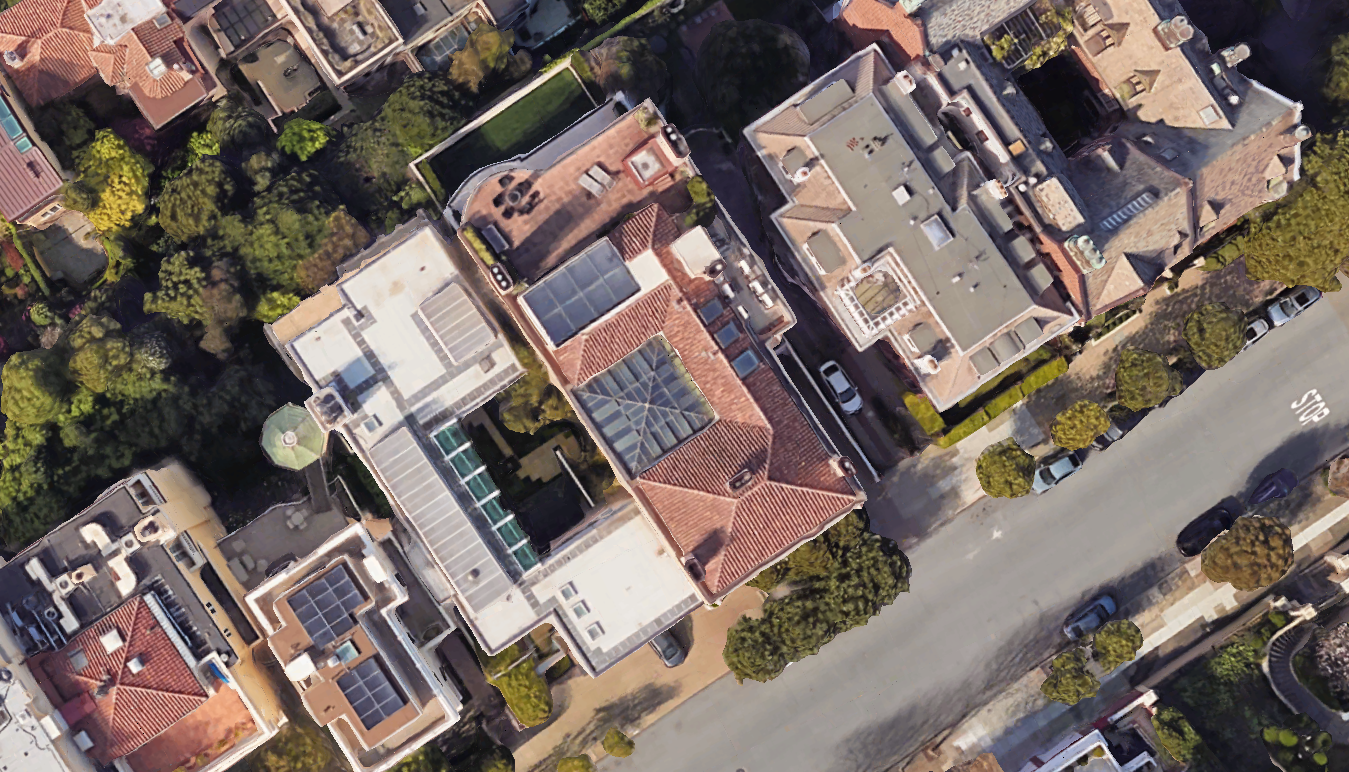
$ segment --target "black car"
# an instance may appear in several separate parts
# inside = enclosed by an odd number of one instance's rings
[[[1248,509],[1272,500],[1284,498],[1296,487],[1298,480],[1296,474],[1286,469],[1281,469],[1265,477],[1257,486],[1247,502]]]
[[[1177,548],[1184,557],[1193,557],[1201,553],[1211,541],[1229,529],[1236,519],[1236,515],[1226,507],[1221,505],[1211,509],[1187,525],[1177,537]]]

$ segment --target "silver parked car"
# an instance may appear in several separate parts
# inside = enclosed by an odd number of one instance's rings
[[[1272,326],[1276,328],[1288,323],[1321,298],[1322,293],[1313,287],[1301,286],[1295,288],[1291,293],[1278,299],[1268,307],[1267,313]]]
[[[1272,329],[1270,323],[1265,318],[1257,317],[1249,320],[1246,326],[1244,334],[1245,340],[1242,351],[1251,346],[1260,339]]]
[[[1071,640],[1078,640],[1089,634],[1094,632],[1107,622],[1117,609],[1116,603],[1111,595],[1103,594],[1095,599],[1086,607],[1077,612],[1066,621],[1062,631]]]
[[[1032,485],[1032,490],[1038,494],[1049,490],[1080,469],[1083,464],[1076,453],[1068,453],[1060,456],[1049,456],[1041,461],[1034,474]]]
[[[686,652],[681,644],[668,630],[654,637],[649,643],[652,648],[658,655],[666,667],[672,668],[684,663]]]
[[[863,402],[856,388],[841,367],[836,361],[831,360],[819,367],[820,376],[824,380],[830,391],[844,413],[850,415],[858,413],[863,408]]]

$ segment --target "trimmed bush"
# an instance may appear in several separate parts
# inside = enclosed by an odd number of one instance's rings
[[[1024,399],[1023,390],[1019,384],[1006,390],[989,401],[984,408],[990,419],[994,418],[1013,407]]]
[[[1105,410],[1096,403],[1083,399],[1058,414],[1051,428],[1051,438],[1056,445],[1069,450],[1078,450],[1088,446],[1109,428],[1110,422]]]
[[[501,692],[508,706],[520,723],[527,727],[536,726],[545,722],[550,717],[553,706],[551,694],[547,684],[534,670],[534,660],[530,658],[494,678],[489,678],[489,682]]]
[[[907,393],[904,396],[905,406],[927,434],[934,437],[940,434],[946,427],[945,421],[925,396]]]
[[[1087,658],[1081,649],[1065,652],[1052,661],[1052,673],[1041,686],[1042,693],[1049,699],[1068,705],[1074,705],[1083,700],[1095,696],[1099,690],[1100,682],[1093,674],[1086,670]]]
[[[1244,516],[1237,518],[1231,529],[1214,540],[1202,553],[1201,568],[1207,579],[1216,582],[1229,582],[1236,590],[1249,591],[1268,586],[1281,579],[1292,565],[1294,553],[1290,529],[1274,517]]]
[[[472,248],[477,257],[485,264],[489,266],[495,265],[497,261],[489,246],[485,241],[477,230],[473,225],[467,223],[462,226],[461,232],[464,238]]]
[[[620,758],[629,757],[635,751],[635,743],[615,727],[609,729],[602,741],[602,746],[609,755]]]
[[[568,757],[559,760],[556,768],[558,772],[595,772],[595,766],[588,756],[584,755]]]
[[[945,435],[935,441],[939,447],[945,448],[950,447],[973,433],[984,426],[991,420],[986,411],[981,410],[954,427]]]
[[[1241,351],[1245,343],[1243,317],[1223,303],[1211,303],[1200,307],[1187,316],[1184,324],[1183,337],[1193,353],[1196,361],[1207,370],[1216,369],[1227,363]]]
[[[1009,439],[990,446],[983,451],[976,462],[976,474],[981,486],[987,495],[995,497],[1016,498],[1030,493],[1035,467],[1035,459],[1018,446],[1015,440]]]
[[[1180,375],[1169,366],[1160,354],[1136,348],[1126,348],[1121,351],[1115,374],[1116,390],[1119,402],[1127,408],[1136,411],[1156,406],[1169,397],[1179,395],[1183,386]]]
[[[1202,758],[1204,747],[1202,739],[1180,711],[1172,707],[1162,707],[1151,717],[1153,727],[1162,746],[1171,757],[1180,763],[1188,763]]]
[[[1109,673],[1121,665],[1134,659],[1143,643],[1143,638],[1140,628],[1130,620],[1115,620],[1104,625],[1093,638],[1092,647],[1094,657],[1104,672]]]
[[[1058,357],[1035,370],[1022,381],[1021,388],[1023,395],[1028,397],[1034,392],[1047,385],[1055,379],[1068,371],[1068,363],[1063,357]]]

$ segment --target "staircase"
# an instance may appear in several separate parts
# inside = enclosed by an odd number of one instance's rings
[[[1331,734],[1336,743],[1349,742],[1349,722],[1323,704],[1304,686],[1295,678],[1294,657],[1310,640],[1316,628],[1311,625],[1296,625],[1277,634],[1269,644],[1264,669],[1277,696],[1294,712],[1307,715],[1323,730]]]

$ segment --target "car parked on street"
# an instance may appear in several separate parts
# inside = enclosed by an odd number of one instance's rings
[[[1276,300],[1269,305],[1267,309],[1268,318],[1273,327],[1277,328],[1291,321],[1321,298],[1322,293],[1313,287],[1302,286],[1294,288],[1291,293]]]
[[[1212,508],[1188,524],[1179,534],[1176,542],[1179,552],[1185,557],[1189,558],[1200,554],[1213,539],[1230,529],[1237,515],[1223,504]]]
[[[1298,480],[1297,475],[1287,469],[1280,469],[1264,478],[1256,487],[1247,501],[1248,509],[1253,508],[1272,500],[1284,498],[1296,487]]]
[[[850,415],[856,414],[862,409],[863,403],[857,390],[847,375],[836,361],[831,360],[820,366],[819,371],[821,377],[829,388],[833,396],[844,413]]]
[[[686,657],[686,651],[670,631],[665,631],[654,637],[649,643],[652,649],[657,653],[664,665],[668,668],[673,668],[683,663]]]
[[[1249,320],[1246,326],[1244,334],[1245,340],[1243,347],[1243,351],[1251,346],[1260,339],[1272,329],[1269,322],[1264,318],[1260,317],[1256,317]]]
[[[1051,489],[1076,472],[1081,468],[1082,463],[1077,453],[1066,453],[1048,456],[1041,460],[1034,474],[1032,485],[1032,490],[1037,494],[1042,493]]]
[[[1071,640],[1078,640],[1089,634],[1094,632],[1107,622],[1117,609],[1116,602],[1110,594],[1103,594],[1095,599],[1087,606],[1070,617],[1065,623],[1063,629],[1064,634]]]
[[[1121,427],[1113,421],[1111,421],[1106,431],[1099,436],[1091,443],[1091,447],[1097,450],[1104,450],[1124,436],[1128,430]]]

